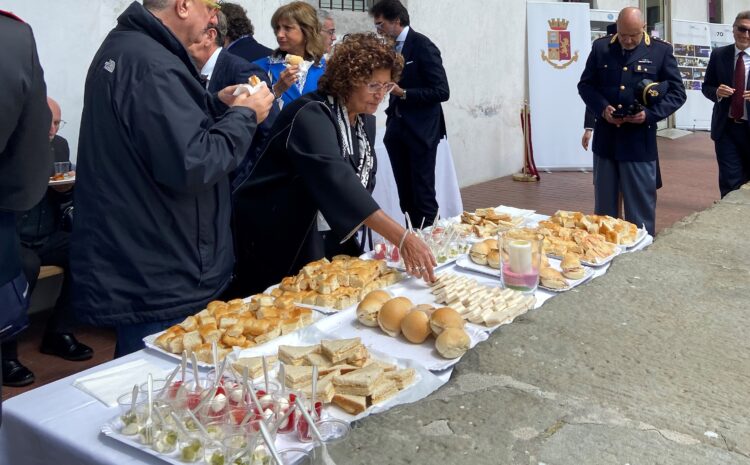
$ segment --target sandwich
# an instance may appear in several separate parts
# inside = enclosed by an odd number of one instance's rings
[[[373,327],[378,327],[377,316],[383,304],[379,299],[367,297],[358,305],[356,312],[357,318],[359,322],[366,326]]]
[[[333,403],[352,415],[356,415],[363,412],[367,409],[367,400],[365,396],[345,395],[347,394],[336,393],[332,399]]]
[[[401,331],[401,322],[413,306],[413,304],[408,298],[402,297],[397,297],[385,303],[378,314],[378,324],[385,333],[392,337],[398,336]]]
[[[479,242],[474,244],[471,248],[469,254],[471,260],[476,263],[482,265],[487,265],[487,256],[490,251],[489,245],[483,242]]]
[[[374,405],[382,402],[397,394],[399,390],[395,381],[387,378],[388,377],[383,377],[381,382],[376,385],[370,397],[371,403]]]
[[[284,384],[291,389],[298,390],[308,386],[312,383],[312,366],[298,366],[284,365]]]
[[[456,328],[463,329],[465,323],[461,315],[455,310],[449,307],[443,307],[436,310],[432,315],[430,319],[430,326],[431,330],[435,336],[439,335],[447,328]]]
[[[563,258],[561,262],[562,273],[566,278],[575,280],[582,279],[585,274],[585,268],[581,264],[580,260],[576,255],[572,254],[566,254]]]
[[[487,255],[487,264],[492,268],[496,269],[500,269],[500,254],[499,250],[491,250]]]
[[[320,354],[320,345],[306,346],[298,346],[280,345],[278,348],[278,358],[284,363],[288,365],[300,366],[301,365],[306,365],[307,356],[311,354]]]
[[[540,281],[543,286],[552,289],[563,289],[568,287],[568,282],[559,271],[550,267],[540,269],[539,275]]]
[[[333,382],[337,393],[353,395],[367,396],[372,395],[378,385],[382,382],[385,375],[383,369],[375,365],[370,365],[343,375],[334,376]]]
[[[254,76],[250,76],[248,80],[249,85],[250,85],[254,87],[258,85],[262,82],[257,76],[253,75]]]
[[[335,394],[335,390],[332,381],[337,374],[336,372],[332,372],[318,379],[316,389],[315,398],[324,403],[331,403],[332,400]],[[311,398],[312,390],[312,385],[310,384],[301,391],[309,398]]]
[[[304,361],[300,364],[304,365],[317,366],[320,368],[327,368],[333,365],[327,357],[317,352],[313,352],[306,355]]]
[[[418,310],[413,310],[403,318],[400,326],[401,332],[408,341],[416,344],[420,344],[426,340],[431,335],[430,320],[428,316],[425,312]]]
[[[241,357],[236,361],[231,364],[232,368],[238,373],[241,374],[244,372],[244,368],[247,367],[250,379],[259,378],[263,373],[263,368],[262,357],[257,356],[255,357]],[[276,364],[276,357],[265,357],[268,364]]]
[[[291,66],[298,66],[305,60],[301,57],[296,55],[291,54],[287,54],[285,57],[285,63]]]
[[[470,339],[467,333],[463,329],[455,328],[446,328],[437,338],[435,344],[436,349],[444,358],[453,359],[460,357],[470,348]]]
[[[406,369],[401,369],[385,373],[386,378],[395,382],[398,389],[403,390],[414,382],[416,374],[416,370],[413,368],[408,368]]]
[[[322,353],[330,359],[332,363],[337,364],[344,361],[353,355],[357,354],[361,345],[362,345],[361,340],[359,337],[348,339],[322,340],[320,345],[322,350]]]

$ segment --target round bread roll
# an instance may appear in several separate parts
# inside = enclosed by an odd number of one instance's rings
[[[443,307],[434,311],[430,319],[430,326],[433,333],[436,336],[440,335],[446,328],[456,328],[463,329],[465,323],[462,317],[457,311],[450,307]]]
[[[410,342],[417,344],[424,342],[431,335],[431,330],[427,314],[419,310],[413,310],[401,320],[401,331],[405,338]]]
[[[487,265],[487,255],[490,251],[489,247],[485,242],[480,242],[474,244],[471,248],[469,254],[472,261],[478,264],[483,265]]]
[[[425,313],[429,318],[435,310],[435,309],[432,305],[428,304],[419,304],[410,309],[413,311],[416,310]]]
[[[379,312],[377,318],[378,324],[383,331],[391,337],[395,337],[399,335],[401,330],[401,322],[413,306],[413,304],[408,298],[402,297],[397,297],[385,302]]]
[[[499,250],[498,241],[495,239],[487,239],[483,241],[490,249],[491,250]]]
[[[382,304],[394,297],[386,291],[378,289],[380,290],[375,290],[368,293],[362,300],[373,300],[378,301]]]
[[[370,327],[378,327],[378,314],[383,305],[383,303],[375,297],[369,298],[367,297],[358,305],[356,313],[358,321],[363,324]]]
[[[436,349],[444,358],[452,359],[460,357],[469,349],[470,343],[470,339],[467,333],[463,329],[455,328],[446,328],[437,338],[435,344]]]
[[[487,264],[492,268],[496,269],[500,269],[500,254],[498,250],[491,250],[487,256]]]
[[[299,65],[305,60],[300,56],[299,56],[291,54],[287,54],[285,57],[285,62],[290,65]]]

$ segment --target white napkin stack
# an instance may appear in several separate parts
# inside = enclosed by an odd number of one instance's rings
[[[234,96],[238,96],[243,93],[247,93],[250,95],[252,95],[262,88],[267,87],[266,82],[262,81],[254,87],[249,84],[242,84],[237,87],[233,94]]]
[[[150,372],[155,379],[164,378],[169,370],[164,369],[143,359],[139,359],[107,369],[74,380],[73,386],[92,396],[109,407],[116,407],[118,397],[125,393],[131,392],[134,385],[145,383]]]

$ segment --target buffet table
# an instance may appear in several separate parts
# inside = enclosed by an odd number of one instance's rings
[[[138,360],[145,360],[163,371],[170,371],[175,365],[176,360],[147,349],[109,362],[9,399],[3,406],[3,423],[0,429],[0,464],[46,465],[51,464],[60,465],[99,464],[116,465],[142,463],[155,465],[165,463],[159,459],[120,443],[100,432],[103,425],[118,415],[118,407],[111,408],[73,386],[75,380],[90,374]],[[475,278],[484,276],[460,268],[453,264],[441,268],[440,272],[449,271]],[[536,309],[556,294],[539,289],[536,293]],[[450,379],[452,368],[434,373],[444,384]],[[651,244],[653,239],[649,236],[628,252],[640,250]],[[594,269],[593,279],[606,273],[609,264]],[[539,214],[531,219],[544,219]]]

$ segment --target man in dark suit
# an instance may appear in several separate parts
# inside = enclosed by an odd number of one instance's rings
[[[4,44],[3,59],[0,65],[0,109],[0,174],[0,341],[14,337],[23,326],[21,319],[15,319],[15,315],[24,315],[28,305],[28,286],[22,268],[19,239],[16,228],[16,214],[34,206],[44,194],[49,180],[49,168],[52,161],[47,134],[51,119],[51,115],[46,102],[46,87],[31,28],[12,14],[0,10],[0,41]],[[0,394],[0,423],[2,416],[2,398]],[[0,386],[3,381],[0,375]]]
[[[219,11],[216,16],[217,21],[215,25],[209,25],[202,40],[188,47],[188,51],[202,75],[207,81],[207,90],[213,93],[218,92],[226,87],[238,84],[247,84],[250,76],[256,76],[270,88],[270,81],[268,75],[259,65],[247,61],[230,53],[221,46],[226,38],[228,23],[223,11]],[[246,156],[229,178],[234,179],[238,177],[244,178],[244,174],[248,173],[259,156],[271,127],[279,112],[278,106],[273,105],[267,118],[258,127],[250,147]]]
[[[225,40],[224,46],[227,51],[248,61],[252,62],[264,57],[270,56],[273,50],[257,42],[253,37],[254,31],[253,25],[248,17],[244,8],[238,4],[223,2],[221,5],[221,10],[227,17],[228,28]]]
[[[750,67],[750,10],[738,13],[733,25],[734,44],[714,49],[711,54],[702,86],[702,93],[714,103],[711,127],[711,137],[714,141],[717,160],[719,168],[719,189],[722,197],[750,181],[750,128],[747,117],[750,113],[750,80],[748,76]]]
[[[667,117],[684,104],[686,95],[671,45],[647,34],[641,10],[629,6],[620,12],[617,22],[617,34],[595,40],[578,86],[579,93],[589,109],[597,117],[594,127],[593,151],[594,157],[595,213],[618,216],[618,193],[623,192],[625,219],[639,226],[644,225],[650,234],[655,234],[655,219],[658,153],[656,140],[657,122]],[[646,80],[659,83],[659,101],[629,114],[626,110],[636,101],[636,88]]]
[[[399,0],[380,0],[368,10],[374,21],[378,32],[395,40],[397,49],[403,56],[405,64],[400,80],[391,92],[387,114],[386,131],[384,143],[388,152],[397,186],[402,211],[408,213],[414,225],[431,225],[438,212],[435,188],[435,167],[437,147],[440,141],[447,133],[441,102],[449,100],[449,86],[439,50],[427,37],[410,28],[409,13]]]

